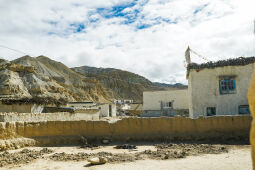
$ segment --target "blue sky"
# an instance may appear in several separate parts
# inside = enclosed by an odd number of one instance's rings
[[[0,0],[0,44],[23,51],[33,56],[45,55],[55,60],[62,62],[70,67],[86,65],[100,67],[112,67],[121,69],[131,71],[144,76],[153,81],[158,81],[168,83],[177,83],[175,82],[187,83],[185,78],[184,53],[188,45],[202,55],[213,61],[217,60],[242,56],[255,56],[255,37],[253,33],[254,29],[253,21],[255,20],[254,0],[216,0],[212,1],[208,0],[112,0],[105,1],[99,0],[53,0],[36,1],[30,0],[14,1]],[[10,60],[23,56],[23,54],[0,48],[0,57]],[[192,61],[200,63],[204,61],[195,56],[191,56]]]

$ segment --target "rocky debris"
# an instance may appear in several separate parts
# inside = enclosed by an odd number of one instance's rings
[[[107,159],[103,157],[96,157],[88,159],[88,163],[89,162],[93,165],[105,164],[107,161]]]
[[[158,160],[175,159],[184,158],[190,155],[211,154],[225,153],[229,151],[228,150],[225,146],[221,145],[198,144],[197,144],[158,144],[160,145],[155,145],[157,149],[156,151],[148,150],[142,151],[144,152],[131,153],[125,154],[127,153],[116,154],[105,152],[93,153],[89,154],[83,153],[71,154],[61,153],[57,153],[51,156],[50,155],[50,159],[57,161],[68,161],[73,160],[77,161],[86,160],[93,158],[97,158],[102,157],[107,159],[109,163],[130,162],[137,161],[135,160],[154,159]]]
[[[122,144],[124,145],[118,145],[114,148],[119,149],[134,149],[138,148],[134,145],[126,144]]]
[[[43,156],[43,155],[52,153],[53,151],[51,149],[45,148],[39,151],[31,150],[27,149],[23,149],[22,151],[15,153],[10,153],[6,151],[1,154],[0,155],[0,167],[6,166],[9,165],[15,165],[28,163],[36,159],[44,157]]]
[[[56,161],[78,161],[87,160],[90,156],[90,154],[79,152],[81,153],[73,154],[67,154],[64,152],[60,153],[56,153],[50,156],[50,159]]]
[[[87,148],[94,149],[99,147],[96,143],[90,140],[89,140],[86,138],[82,136],[80,138],[81,147],[83,148]]]
[[[71,154],[67,154],[63,152],[64,153],[56,153],[50,156],[50,159],[56,161],[79,161],[86,160],[97,157],[102,157],[107,159],[107,162],[111,163],[126,162],[132,162],[136,160],[140,160],[136,155],[132,154],[114,154],[106,152],[93,153],[89,154],[81,152],[82,153]]]
[[[206,154],[215,154],[224,152],[228,152],[228,149],[224,146],[220,145],[204,144],[173,144],[169,143],[171,144],[161,144],[155,145],[158,150],[182,150],[184,152],[190,154],[188,155]]]
[[[173,144],[169,143],[165,144],[159,144],[155,145],[157,151],[147,150],[141,152],[131,153],[111,153],[107,152],[89,153],[82,152],[73,154],[68,154],[64,152],[51,154],[53,152],[52,150],[45,148],[39,151],[24,149],[22,151],[14,153],[10,153],[6,151],[0,154],[0,167],[11,165],[16,165],[30,162],[36,159],[41,158],[46,159],[50,159],[54,161],[82,161],[87,160],[90,162],[100,163],[107,162],[112,163],[129,162],[133,162],[137,160],[152,159],[160,160],[173,159],[177,159],[184,158],[191,155],[214,154],[224,153],[228,152],[228,147],[222,145],[200,144]],[[50,155],[46,157],[44,155],[49,153]]]

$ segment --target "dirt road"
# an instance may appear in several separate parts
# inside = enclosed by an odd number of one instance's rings
[[[168,145],[165,144],[161,145],[140,145],[137,150],[114,149],[113,146],[106,146],[97,148],[92,150],[76,147],[51,147],[46,150],[39,147],[26,148],[26,150],[21,149],[6,152],[4,156],[0,157],[0,162],[5,163],[1,169],[18,169],[22,170],[33,169],[86,169],[97,170],[106,169],[115,170],[124,169],[122,170],[139,169],[143,170],[152,169],[194,169],[198,170],[207,169],[220,169],[224,170],[243,169],[252,169],[252,164],[250,154],[250,146],[237,146],[213,145],[201,144],[197,145],[183,144],[172,144]],[[88,157],[101,155],[102,154],[108,158],[109,162],[103,165],[91,166],[87,161]]]

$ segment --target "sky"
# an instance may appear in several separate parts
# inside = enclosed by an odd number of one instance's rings
[[[211,61],[230,58],[255,56],[255,36],[254,31],[255,9],[255,0],[249,0],[129,0],[44,0],[40,1],[30,0],[0,0],[0,58],[11,60],[24,56],[25,54],[2,47],[3,46],[18,50],[34,57],[44,55],[54,60],[61,62],[70,67],[84,66],[109,67],[130,71],[144,76],[150,80],[167,83],[182,83],[187,84],[184,52],[188,45],[195,51]],[[205,61],[192,53],[190,61],[200,63]]]

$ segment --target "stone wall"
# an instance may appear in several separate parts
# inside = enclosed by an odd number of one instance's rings
[[[99,118],[99,110],[94,110],[90,109],[92,110],[87,110],[86,113],[80,112],[71,113],[67,112],[48,113],[5,113],[0,113],[0,122],[14,122],[19,121],[28,122],[32,122],[51,121],[68,121],[87,120],[98,120]]]
[[[32,122],[0,122],[0,140],[22,137],[35,139],[41,142],[46,140],[50,144],[63,139],[61,144],[65,144],[65,139],[76,139],[80,136],[85,136],[89,138],[98,138],[109,137],[116,141],[127,140],[131,139],[136,140],[155,140],[159,139],[180,140],[191,140],[214,139],[218,140],[223,139],[244,139],[249,137],[249,133],[251,118],[251,116],[216,116],[218,117],[213,117],[193,119],[180,117],[169,118],[165,117],[157,118],[125,118],[116,122],[112,123],[105,121],[54,121]]]

